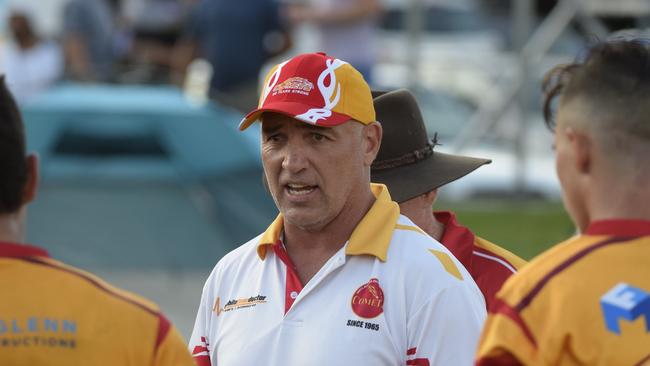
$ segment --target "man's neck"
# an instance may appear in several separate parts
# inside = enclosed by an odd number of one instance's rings
[[[621,187],[633,187],[633,185],[624,184],[618,187],[605,188],[594,191],[589,207],[589,218],[591,222],[609,219],[639,219],[650,220],[650,193],[647,189],[637,188],[624,189]]]
[[[0,241],[4,242],[19,243],[24,242],[24,228],[22,222],[19,218],[20,214],[16,213],[17,214],[8,214],[0,216]]]
[[[306,230],[290,224],[285,221],[284,228],[284,241],[286,249],[297,270],[302,283],[306,284],[334,254],[342,248],[349,239],[356,227],[373,205],[375,198],[369,190],[368,195],[355,207],[351,207],[341,213],[322,228],[315,230]]]
[[[415,208],[413,206],[400,208],[406,210],[402,213],[409,218],[416,225],[430,236],[438,241],[442,238],[445,228],[444,224],[441,223],[435,218],[431,204],[427,203]]]
[[[428,234],[437,241],[440,243],[445,230],[445,225],[442,223],[436,220],[435,216],[431,212],[431,220],[427,228],[421,228]]]

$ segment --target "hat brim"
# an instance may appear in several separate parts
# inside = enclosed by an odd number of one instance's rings
[[[376,171],[372,172],[372,182],[385,184],[388,188],[393,200],[399,203],[404,202],[454,181],[470,173],[483,165],[491,163],[491,159],[485,159],[435,152],[431,157],[413,164],[401,166],[396,168]]]
[[[276,102],[274,103],[269,103],[262,108],[258,108],[248,113],[242,120],[239,125],[239,130],[242,131],[261,118],[262,113],[268,112],[279,113],[312,125],[316,125],[326,127],[331,127],[339,125],[352,119],[350,116],[332,111],[330,116],[320,119],[315,123],[305,118],[297,117],[303,114],[311,108],[318,108],[300,103],[290,102]]]

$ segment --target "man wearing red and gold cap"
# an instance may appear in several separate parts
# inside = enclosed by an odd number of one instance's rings
[[[329,365],[333,364],[400,365],[470,365],[485,313],[485,303],[471,276],[444,246],[432,239],[399,212],[399,206],[391,200],[386,186],[370,184],[370,167],[378,152],[382,134],[381,125],[376,122],[371,92],[360,73],[344,61],[320,53],[299,55],[274,67],[266,78],[258,107],[246,116],[239,128],[245,129],[257,120],[261,121],[261,154],[269,189],[280,213],[266,231],[227,255],[219,261],[205,284],[189,348],[199,365]]]

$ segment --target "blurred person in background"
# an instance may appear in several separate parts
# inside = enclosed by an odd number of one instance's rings
[[[510,278],[499,293],[489,315],[478,352],[478,365],[647,365],[650,360],[650,189],[650,118],[650,39],[619,38],[596,44],[583,59],[570,64],[558,66],[545,76],[545,119],[555,135],[556,170],[563,192],[563,201],[580,234],[539,255],[517,274]],[[551,106],[558,96],[556,125],[552,120]]]
[[[319,40],[314,50],[321,51],[334,55],[351,63],[356,69],[360,71],[366,80],[371,83],[371,73],[377,57],[376,35],[378,22],[382,12],[381,2],[377,0],[303,0],[292,3],[288,9],[288,15],[291,22],[295,25],[305,23],[311,25],[316,29]]]
[[[119,78],[127,82],[161,82],[166,83],[170,82],[174,47],[182,36],[191,10],[199,0],[144,0],[132,15],[132,19],[127,20],[129,36],[129,61],[133,65],[128,65],[129,72]]]
[[[71,0],[64,6],[63,33],[63,41],[68,78],[79,81],[90,81],[105,82],[114,79],[115,48],[115,33],[116,27],[115,20],[118,4],[118,0]]]
[[[38,159],[34,154],[26,155],[24,129],[20,113],[4,82],[4,78],[0,78],[0,273],[0,290],[4,297],[0,304],[0,338],[1,342],[0,365],[139,365],[192,366],[193,362],[180,335],[155,305],[137,296],[111,286],[93,275],[50,258],[45,249],[25,244],[27,205],[35,198],[38,185]]]
[[[257,104],[259,76],[262,65],[272,57],[285,51],[290,46],[290,38],[281,16],[281,6],[274,0],[203,0],[193,9],[185,34],[176,46],[173,63],[175,72],[175,82],[180,83],[184,79],[187,68],[191,61],[197,58],[205,58],[212,66],[213,71],[210,83],[210,96],[219,103],[236,109],[244,113],[253,105]]]
[[[55,43],[44,40],[39,37],[29,15],[29,10],[17,8],[10,10],[9,21],[11,44],[6,47],[3,53],[5,58],[4,62],[6,79],[7,84],[19,103],[24,103],[49,87],[61,77],[63,72],[63,57],[60,47]]]
[[[381,123],[384,131],[382,142],[377,158],[372,166],[372,182],[386,184],[395,202],[399,203],[401,212],[432,237],[443,244],[465,267],[472,276],[484,296],[487,307],[491,305],[497,292],[508,278],[526,263],[525,261],[512,253],[476,235],[469,229],[458,223],[454,213],[446,211],[433,211],[432,207],[437,199],[439,188],[468,174],[483,165],[491,162],[490,160],[457,155],[445,154],[434,151],[437,140],[429,141],[422,115],[414,95],[405,88],[389,92],[373,92],[377,120]]]

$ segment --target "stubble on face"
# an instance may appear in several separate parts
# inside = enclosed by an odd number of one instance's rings
[[[363,156],[360,145],[362,125],[352,122],[329,128],[310,125],[282,115],[269,113],[263,117],[261,149],[264,168],[270,191],[278,208],[283,215],[286,223],[297,227],[305,231],[319,231],[345,213],[354,204],[356,191],[363,182]]]

